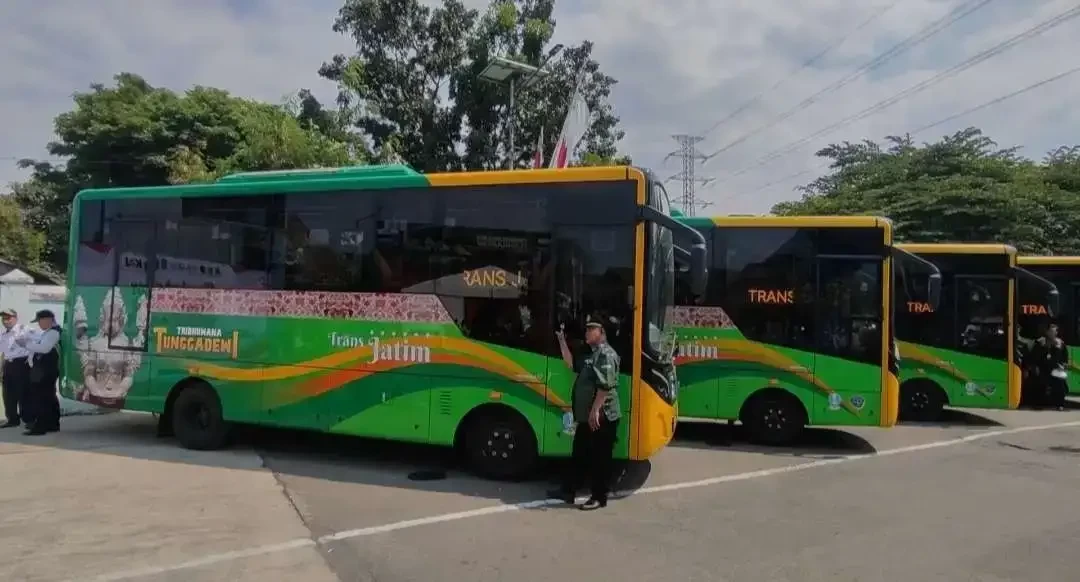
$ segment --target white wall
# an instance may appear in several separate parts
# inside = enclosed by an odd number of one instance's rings
[[[20,271],[14,270],[0,278],[0,309],[15,309],[21,323],[29,324],[37,310],[48,309],[54,312],[58,322],[64,322],[64,305],[66,290],[64,286],[56,285],[35,285],[30,278]],[[61,408],[64,415],[95,413],[106,411],[90,404],[74,401],[61,397]],[[2,401],[0,402],[0,413],[3,409]]]

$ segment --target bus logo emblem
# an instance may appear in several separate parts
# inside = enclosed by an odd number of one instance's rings
[[[835,392],[830,393],[828,398],[829,406],[829,410],[835,411],[841,409],[842,398],[840,394]]]
[[[862,410],[865,405],[865,399],[861,396],[856,395],[851,398],[850,401],[853,407],[857,410]]]

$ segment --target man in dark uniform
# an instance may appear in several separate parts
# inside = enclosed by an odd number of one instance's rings
[[[588,352],[575,361],[562,332],[557,332],[560,351],[566,365],[577,372],[572,395],[572,408],[574,436],[572,458],[560,489],[550,493],[550,497],[573,505],[578,490],[588,479],[591,489],[591,497],[579,507],[585,511],[606,507],[612,473],[612,461],[620,415],[618,388],[620,358],[607,342],[604,326],[595,320],[586,323],[585,336]]]
[[[33,423],[23,434],[31,436],[38,436],[59,430],[60,416],[60,405],[57,393],[57,384],[60,368],[60,349],[61,329],[57,324],[53,312],[49,310],[37,311],[34,321],[39,326],[40,332],[32,336],[23,336],[15,341],[31,352],[29,373],[30,379],[28,405],[33,415]]]
[[[1048,404],[1060,410],[1064,410],[1066,396],[1068,392],[1068,376],[1069,358],[1068,349],[1058,335],[1057,325],[1051,323],[1047,327],[1042,337],[1035,341],[1028,355],[1031,361],[1031,365],[1036,372],[1036,376],[1044,388]]]

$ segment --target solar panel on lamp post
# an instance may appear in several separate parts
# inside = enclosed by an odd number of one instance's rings
[[[546,56],[539,66],[534,66],[502,57],[495,56],[480,73],[479,79],[500,85],[505,84],[509,87],[508,125],[509,134],[508,155],[508,169],[514,169],[516,160],[515,133],[515,90],[523,88],[528,88],[549,75],[551,71],[543,67],[564,47],[560,44],[555,46]]]

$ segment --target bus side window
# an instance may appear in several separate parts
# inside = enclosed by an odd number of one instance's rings
[[[748,340],[813,350],[815,333],[814,241],[812,233],[805,229],[771,228],[736,228],[716,237],[724,239],[724,244],[716,246],[723,251],[724,274],[723,307],[736,326]]]

